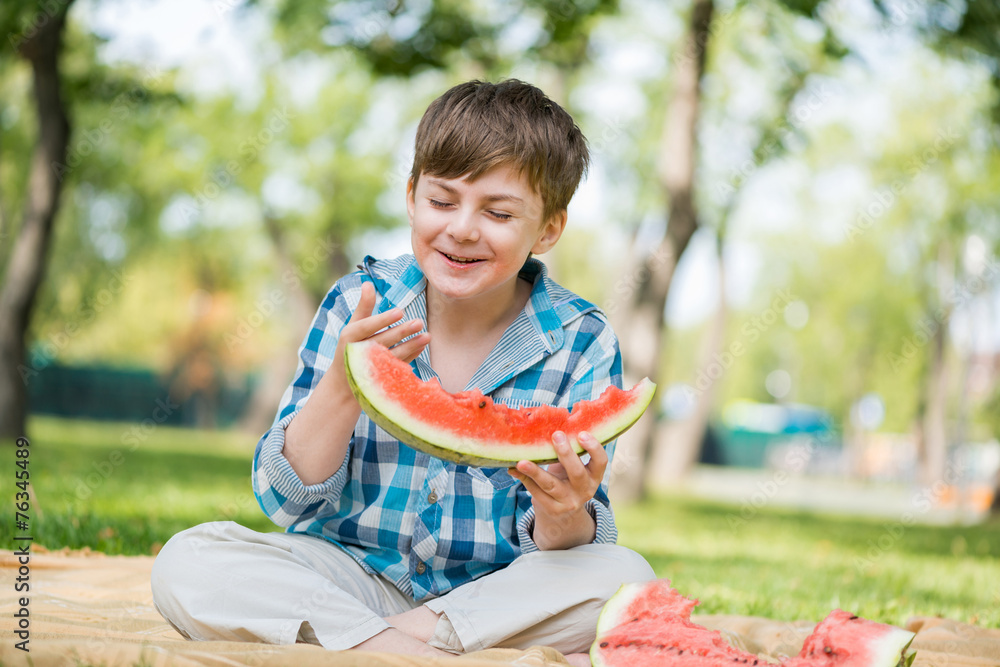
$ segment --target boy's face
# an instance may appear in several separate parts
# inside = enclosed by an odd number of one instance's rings
[[[543,221],[543,201],[522,176],[509,166],[501,165],[485,173],[473,182],[463,178],[448,179],[422,173],[414,189],[412,179],[407,185],[407,204],[414,254],[430,286],[443,296],[454,299],[482,297],[513,298],[518,273],[530,253],[540,254],[550,249],[560,237],[566,222],[566,211],[560,211]]]

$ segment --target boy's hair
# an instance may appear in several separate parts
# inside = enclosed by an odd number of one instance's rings
[[[476,80],[457,85],[432,102],[424,114],[418,126],[411,177],[415,188],[421,173],[446,178],[456,178],[467,175],[472,181],[496,166],[508,164],[526,178],[530,186],[541,198],[544,204],[543,219],[548,219],[553,213],[566,208],[588,166],[589,156],[586,139],[569,114],[536,87],[515,79],[508,79],[495,84]]]

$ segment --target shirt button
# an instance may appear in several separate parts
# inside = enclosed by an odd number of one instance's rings
[[[422,562],[418,563],[415,569],[417,574],[420,575],[424,574],[426,570],[426,565]]]
[[[427,497],[427,501],[428,503],[433,505],[434,504],[438,501],[438,496],[435,491],[431,491]]]

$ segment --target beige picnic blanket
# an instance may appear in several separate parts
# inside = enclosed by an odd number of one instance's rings
[[[496,667],[502,663],[527,667],[551,667],[568,664],[560,653],[548,647],[535,647],[526,651],[495,649],[470,654],[453,661],[357,651],[332,652],[310,645],[279,646],[228,642],[187,642],[162,619],[153,607],[149,581],[153,557],[110,556],[85,550],[74,552],[48,552],[36,546],[30,555],[30,653],[17,650],[14,613],[19,609],[19,597],[26,594],[14,592],[19,562],[10,550],[0,550],[0,666],[82,665],[164,667],[186,667],[247,665],[262,667],[282,665],[352,667],[432,667],[445,664],[469,667]],[[914,667],[1000,667],[1000,630],[983,628],[938,618],[923,617],[911,619],[906,627],[917,634],[913,646],[918,652]],[[747,616],[697,615],[695,621],[721,631],[732,644],[771,659],[796,654],[816,622],[802,621],[792,623]]]

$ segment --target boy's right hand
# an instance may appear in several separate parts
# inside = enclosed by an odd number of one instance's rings
[[[421,331],[423,324],[420,320],[412,320],[387,329],[403,317],[403,311],[396,309],[372,316],[376,298],[374,286],[367,282],[362,285],[360,301],[347,325],[342,329],[332,364],[319,382],[310,398],[286,428],[283,454],[304,485],[318,484],[335,474],[342,464],[356,422],[362,410],[351,391],[347,378],[344,360],[344,350],[348,343],[366,340],[374,340],[390,349],[396,357],[409,364],[430,341],[430,333],[424,332],[405,342],[400,341]]]
[[[374,340],[390,349],[397,358],[408,363],[417,357],[430,341],[430,334],[426,331],[415,336],[419,332],[424,328],[424,323],[417,318],[390,328],[386,328],[401,320],[404,313],[399,307],[376,315],[372,315],[376,301],[376,293],[373,283],[363,282],[360,300],[349,322],[341,331],[330,372],[335,373],[338,387],[349,390],[344,361],[344,352],[347,344],[367,340]],[[409,335],[413,337],[403,342]]]

